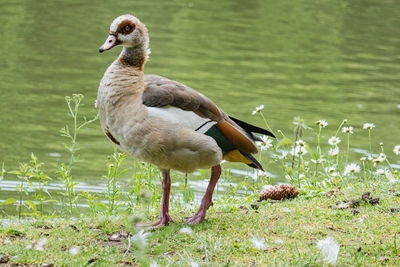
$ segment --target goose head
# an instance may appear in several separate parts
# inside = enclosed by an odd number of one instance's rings
[[[109,31],[109,35],[104,44],[99,48],[99,52],[101,53],[110,49],[116,46],[121,45],[127,48],[132,48],[141,47],[147,50],[149,40],[146,26],[138,19],[135,16],[127,14],[128,15],[122,15],[116,18],[112,23]]]

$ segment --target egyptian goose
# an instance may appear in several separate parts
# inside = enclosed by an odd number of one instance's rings
[[[220,163],[223,159],[234,162],[242,162],[252,167],[262,169],[261,164],[251,155],[258,152],[254,142],[260,138],[253,133],[258,133],[273,136],[270,132],[228,116],[208,98],[194,90],[178,82],[156,75],[144,75],[143,71],[147,56],[149,38],[146,26],[133,15],[123,15],[116,18],[111,24],[108,38],[98,51],[103,52],[119,45],[123,46],[121,54],[107,69],[102,79],[98,90],[97,105],[101,126],[105,134],[118,148],[139,160],[151,163],[159,167],[163,176],[162,186],[163,190],[161,210],[159,220],[147,225],[155,227],[161,227],[172,221],[169,212],[169,199],[171,183],[170,169],[188,173],[200,168],[211,168],[211,176],[209,184],[198,211],[191,217],[187,219],[185,223],[199,223],[204,220],[207,210],[212,203],[212,194],[221,173]]]

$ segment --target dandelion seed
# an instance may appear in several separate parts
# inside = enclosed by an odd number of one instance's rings
[[[139,243],[140,245],[145,246],[147,245],[147,239],[150,234],[151,233],[145,233],[143,229],[142,229],[133,236],[132,237],[132,241],[135,241]]]
[[[264,109],[264,105],[261,105],[257,107],[256,108],[253,112],[252,110],[252,115],[254,115]]]
[[[337,147],[333,147],[335,148],[330,148],[328,152],[329,155],[332,156],[337,156],[339,153],[339,148]]]
[[[345,176],[349,174],[359,173],[360,171],[361,170],[359,165],[355,163],[350,163],[352,164],[347,165],[345,168],[343,175]]]
[[[341,142],[340,138],[336,137],[337,136],[332,136],[328,141],[329,144],[333,146],[335,145],[335,146],[339,144]]]
[[[159,267],[160,266],[157,262],[153,261],[152,261],[149,266],[150,267]]]
[[[35,249],[33,250],[44,251],[44,247],[47,243],[47,239],[46,238],[42,238],[40,239],[35,243],[33,248]]]
[[[264,239],[257,238],[253,236],[250,240],[251,243],[254,249],[261,250],[266,250],[268,247],[268,245],[266,244]]]
[[[181,234],[183,234],[192,235],[193,231],[192,228],[188,227],[184,227],[180,229],[179,232]]]
[[[323,256],[325,261],[329,264],[334,264],[336,263],[340,247],[337,242],[333,237],[329,236],[325,237],[327,238],[318,241],[317,246]]]
[[[400,155],[400,145],[396,145],[393,150],[394,154],[399,155]]]
[[[326,120],[319,120],[315,122],[315,124],[323,128],[325,128],[328,124]]]
[[[293,211],[288,208],[284,207],[282,209],[281,207],[281,211],[285,212],[290,213]]]
[[[349,126],[348,127],[344,127],[342,128],[342,132],[345,133],[353,134],[353,127]]]
[[[363,125],[363,129],[371,130],[376,127],[375,126],[373,123],[366,123]]]
[[[73,246],[68,249],[70,250],[68,250],[71,255],[74,256],[80,253],[81,251],[81,247],[79,246]]]

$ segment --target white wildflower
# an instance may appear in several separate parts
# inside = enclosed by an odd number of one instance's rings
[[[324,128],[328,125],[327,121],[323,120],[319,120],[314,123],[319,126]]]
[[[97,110],[98,105],[97,107],[97,100],[94,100],[94,106]]]
[[[148,60],[150,58],[151,50],[150,48],[147,49],[146,58]]]
[[[342,128],[342,132],[345,133],[353,134],[353,127],[351,126],[347,126],[349,127],[344,127]]]
[[[393,176],[392,172],[388,169],[384,169],[378,168],[380,169],[377,169],[375,173],[378,175],[383,176],[384,176],[388,179],[390,183],[392,183],[396,182],[396,178]]]
[[[81,247],[79,246],[73,246],[68,249],[70,250],[68,250],[71,255],[74,256],[80,253],[81,249]]]
[[[279,157],[278,158],[282,159],[286,159],[288,154],[288,152],[286,151],[282,151],[282,154],[277,156]]]
[[[333,146],[335,145],[335,146],[339,144],[341,142],[340,138],[336,137],[337,136],[332,136],[328,141],[329,144]]]
[[[261,146],[261,150],[268,150],[268,148],[272,147],[272,138],[271,138],[268,136],[264,135],[261,137],[262,141],[256,141],[256,145],[257,145]]]
[[[29,250],[27,249],[32,249],[32,244],[29,244],[25,246],[25,250],[26,249]]]
[[[266,250],[268,248],[267,244],[266,244],[264,239],[260,239],[253,236],[250,240],[251,243],[254,249],[261,250]]]
[[[373,162],[376,163],[381,163],[386,160],[386,155],[384,153],[380,153],[378,157],[375,159],[373,159]]]
[[[198,267],[201,265],[199,263],[195,262],[191,262],[189,263],[191,267]]]
[[[373,123],[366,123],[363,125],[363,129],[371,130],[376,127],[375,126]]]
[[[179,232],[181,234],[183,234],[192,235],[193,231],[192,228],[188,227],[184,227],[180,229]]]
[[[253,112],[252,110],[252,115],[254,115],[264,109],[264,105],[261,105],[257,107],[256,108]]]
[[[285,179],[290,180],[292,180],[292,177],[290,175],[286,174],[285,177]]]
[[[145,233],[143,229],[142,229],[138,232],[133,236],[132,235],[132,240],[137,242],[143,246],[146,246],[147,244],[147,239],[150,234],[151,233]]]
[[[312,162],[316,164],[319,164],[325,162],[326,160],[322,158],[320,158],[316,160],[315,159],[311,159]]]
[[[332,166],[328,167],[326,167],[325,170],[325,172],[331,174],[335,172],[336,171],[336,167]]]
[[[327,238],[318,241],[317,246],[320,251],[320,252],[324,258],[324,261],[328,263],[329,264],[334,264],[336,263],[340,247],[337,242],[333,237],[329,236],[325,237]]]
[[[343,175],[345,176],[349,174],[359,173],[360,171],[361,170],[359,165],[355,163],[350,163],[352,164],[347,165],[345,168]]]
[[[296,146],[291,152],[292,155],[303,155],[307,154],[308,151],[307,151],[306,147],[302,146]]]
[[[400,145],[396,145],[393,150],[394,154],[399,155],[400,155]]]
[[[364,161],[368,158],[365,157],[362,157],[361,156],[360,161]]]
[[[297,146],[305,147],[306,146],[306,142],[300,139],[301,140],[297,140],[296,143]]]
[[[333,147],[335,148],[330,148],[328,152],[329,155],[332,156],[337,156],[339,153],[339,148],[337,147]]]
[[[275,244],[282,245],[284,244],[284,241],[280,239],[275,239],[274,242]]]
[[[255,170],[251,176],[254,181],[257,181],[259,177],[266,176],[268,176],[267,172],[260,170]]]

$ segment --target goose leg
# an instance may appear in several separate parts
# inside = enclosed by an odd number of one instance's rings
[[[213,167],[212,168],[210,181],[205,194],[201,202],[201,204],[198,210],[192,217],[189,218],[184,222],[192,224],[201,223],[204,219],[206,215],[207,210],[212,204],[212,197],[214,189],[216,185],[221,174],[221,165],[217,165]]]
[[[162,170],[163,181],[162,182],[163,193],[162,198],[162,204],[160,212],[159,220],[155,222],[152,222],[143,224],[139,224],[136,226],[141,227],[147,227],[158,228],[166,225],[170,222],[174,222],[173,221],[169,214],[169,206],[170,192],[171,184],[170,171],[168,170]]]

